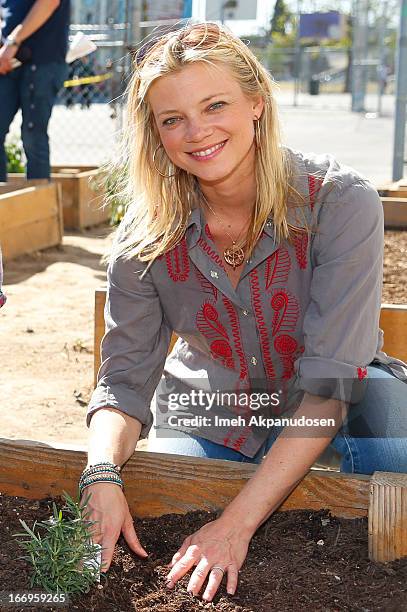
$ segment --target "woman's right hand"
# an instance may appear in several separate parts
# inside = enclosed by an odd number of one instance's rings
[[[107,572],[111,563],[115,545],[122,532],[129,547],[139,556],[144,558],[149,555],[142,546],[137,536],[125,496],[121,488],[116,484],[104,482],[98,482],[84,488],[81,504],[90,495],[87,506],[88,520],[97,522],[92,528],[92,542],[102,545],[102,559],[101,572]]]

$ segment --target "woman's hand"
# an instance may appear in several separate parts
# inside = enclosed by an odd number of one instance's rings
[[[82,501],[91,494],[87,507],[89,513],[88,520],[97,521],[92,530],[92,542],[102,545],[102,562],[101,569],[104,573],[109,569],[113,554],[115,545],[121,533],[122,533],[129,547],[138,555],[145,558],[148,554],[141,545],[136,533],[126,499],[122,490],[118,485],[105,482],[97,482],[85,488],[82,497]]]
[[[230,595],[235,593],[238,581],[238,573],[246,557],[251,536],[241,534],[236,526],[223,522],[222,517],[205,525],[195,533],[185,539],[181,547],[174,556],[171,563],[172,568],[167,577],[167,586],[170,588],[194,566],[196,566],[190,578],[187,590],[194,595],[198,594],[207,578],[208,582],[202,598],[207,601],[212,601],[222,581],[224,573],[227,577],[227,591]]]

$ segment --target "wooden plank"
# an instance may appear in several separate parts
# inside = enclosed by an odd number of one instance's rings
[[[407,305],[382,304],[380,318],[380,327],[384,332],[384,345],[383,350],[388,354],[407,362]]]
[[[109,207],[104,205],[104,188],[100,183],[99,170],[95,170],[90,172],[85,172],[78,175],[79,225],[81,228],[100,224],[109,220],[110,216],[110,212]]]
[[[109,219],[110,213],[108,207],[101,207],[104,195],[104,191],[102,186],[96,187],[92,182],[99,173],[99,168],[92,166],[77,167],[57,166],[52,168],[51,178],[53,182],[60,184],[62,189],[63,219],[65,229],[81,229],[105,222]],[[30,185],[30,181],[26,180],[24,175],[14,173],[8,175],[12,184]]]
[[[383,197],[407,198],[407,179],[404,178],[399,181],[382,185],[377,188],[380,196]]]
[[[8,260],[14,257],[57,245],[62,243],[61,216],[61,208],[57,186],[51,185],[32,187],[0,195],[0,233],[4,258]]]
[[[255,465],[229,461],[215,460],[139,451],[134,453],[122,471],[127,499],[131,513],[140,517],[157,516],[168,513],[185,513],[195,509],[216,510],[224,508],[237,494],[256,469]],[[61,494],[64,490],[73,495],[77,495],[77,484],[80,474],[86,463],[86,450],[79,448],[69,448],[52,443],[18,440],[0,439],[0,491],[6,494],[26,497],[32,499]],[[349,518],[367,516],[370,477],[361,475],[351,475],[311,471],[296,488],[282,505],[279,510],[329,508],[334,515]]]
[[[384,213],[384,225],[386,229],[407,229],[407,190],[405,198],[397,197],[381,197]]]
[[[21,226],[30,224],[53,216],[58,213],[58,196],[56,187],[50,184],[45,186],[31,187],[19,190],[15,190],[0,195],[0,205],[2,212],[0,219],[0,228],[1,232],[20,228]]]
[[[0,185],[0,194],[4,194],[21,189],[23,187],[22,186],[21,182],[9,181],[7,182],[1,182]]]
[[[400,474],[385,472],[375,472],[371,478],[370,489],[370,499],[368,517],[368,535],[369,557],[372,561],[387,562],[407,556],[407,474]]]
[[[78,174],[98,169],[98,166],[92,165],[94,166],[84,165],[85,166],[79,165],[72,166],[68,165],[59,165],[55,166],[52,166],[52,173],[67,174]]]

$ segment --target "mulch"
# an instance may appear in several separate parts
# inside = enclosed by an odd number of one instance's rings
[[[69,610],[104,612],[201,612],[206,609],[221,612],[291,612],[301,610],[309,612],[341,612],[345,611],[376,612],[399,612],[407,609],[407,557],[387,564],[380,564],[369,561],[367,553],[367,520],[363,518],[350,520],[333,517],[327,510],[313,511],[302,510],[276,513],[257,531],[251,542],[247,558],[240,572],[238,591],[234,596],[227,595],[224,582],[213,603],[205,603],[198,597],[193,597],[186,592],[188,577],[181,580],[171,592],[165,586],[166,566],[184,538],[215,517],[213,513],[195,512],[182,516],[172,514],[153,519],[138,520],[136,526],[141,542],[149,552],[148,560],[141,560],[131,552],[121,537],[118,543],[110,570],[99,586],[95,585],[88,594],[71,599]],[[11,534],[22,530],[18,519],[23,518],[31,527],[35,519],[44,520],[52,514],[51,500],[36,501],[0,495],[0,590],[17,590],[29,587],[30,566],[23,560],[18,558],[22,553]],[[36,607],[13,608],[13,610],[49,610],[55,608]]]
[[[382,303],[407,304],[407,231],[399,231],[385,230],[384,266]]]

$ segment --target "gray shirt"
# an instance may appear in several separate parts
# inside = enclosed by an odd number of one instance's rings
[[[134,258],[128,261],[118,257],[108,268],[108,293],[105,311],[106,331],[102,344],[102,364],[88,410],[87,425],[94,411],[111,405],[142,422],[142,437],[147,436],[156,412],[156,424],[170,435],[174,430],[189,431],[253,457],[270,432],[260,419],[251,425],[250,416],[290,415],[299,404],[305,392],[355,403],[362,397],[367,375],[367,365],[375,360],[387,364],[398,378],[406,380],[407,366],[381,352],[383,334],[379,328],[383,258],[383,213],[380,199],[371,184],[350,168],[339,165],[331,156],[307,155],[288,149],[295,169],[294,187],[305,197],[305,204],[289,206],[288,221],[296,226],[308,225],[312,232],[298,232],[292,242],[275,243],[273,219],[269,219],[250,259],[245,262],[238,285],[233,289],[200,208],[192,209],[183,240],[169,252],[149,265]],[[180,337],[167,357],[172,331]],[[263,398],[261,407],[250,398]]]

